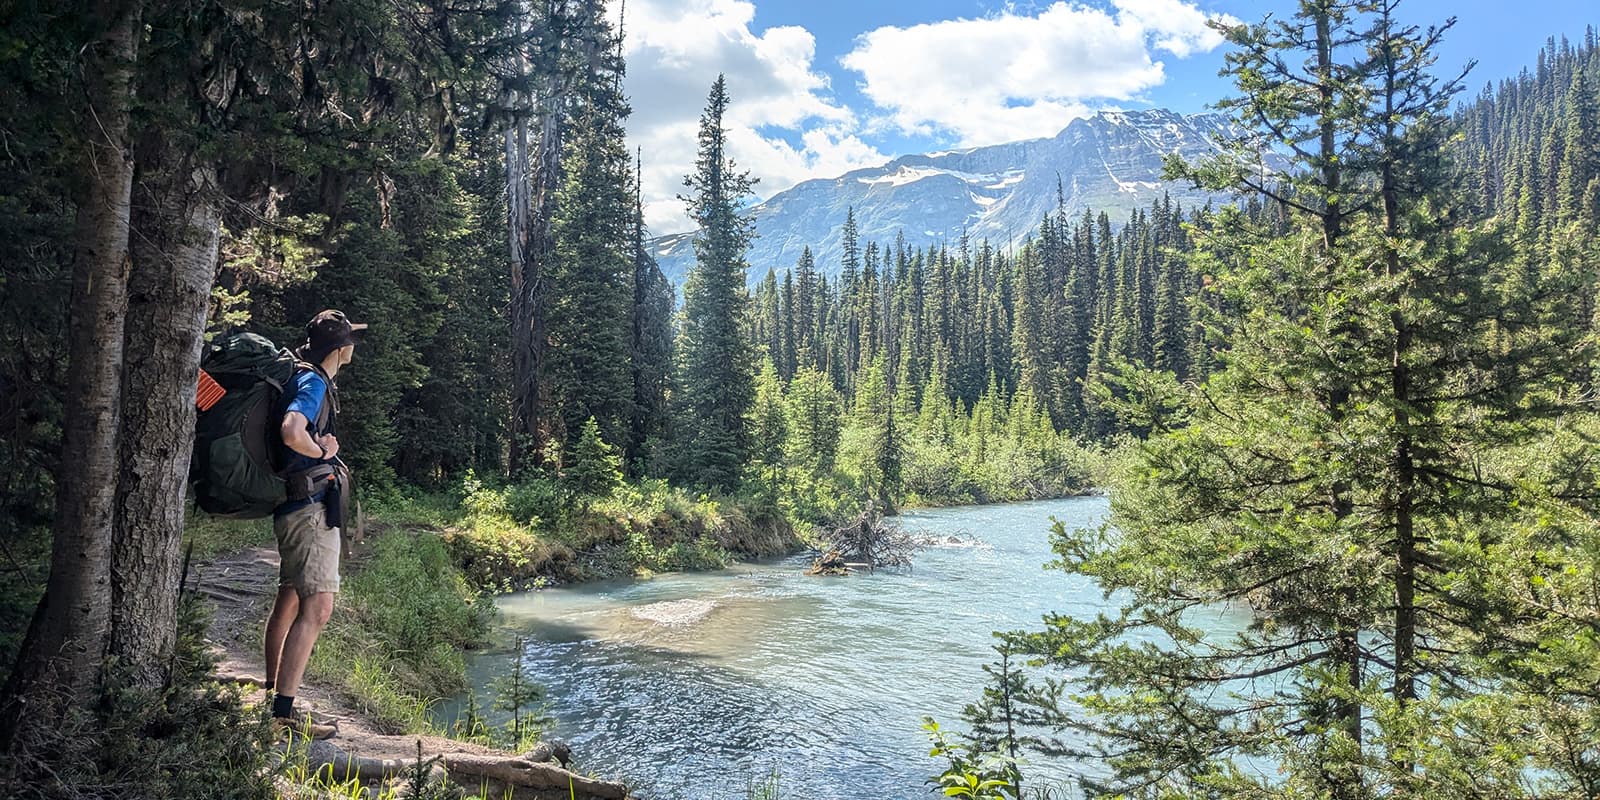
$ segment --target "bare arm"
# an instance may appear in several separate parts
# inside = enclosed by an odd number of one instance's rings
[[[308,457],[321,459],[334,457],[338,451],[338,441],[334,435],[326,434],[319,437],[312,435],[308,430],[309,422],[303,413],[292,411],[285,415],[280,428],[280,434],[285,445],[295,452]]]

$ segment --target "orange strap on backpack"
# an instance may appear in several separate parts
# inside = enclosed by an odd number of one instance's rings
[[[226,390],[202,369],[199,373],[199,379],[197,391],[196,406],[201,412],[209,410],[226,394]]]

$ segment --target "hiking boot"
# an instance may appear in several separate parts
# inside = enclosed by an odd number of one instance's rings
[[[285,731],[289,732],[291,736],[298,735],[306,738],[319,740],[331,738],[339,732],[336,724],[326,724],[313,722],[310,716],[296,709],[290,717],[275,717],[272,722],[274,731],[280,735]]]

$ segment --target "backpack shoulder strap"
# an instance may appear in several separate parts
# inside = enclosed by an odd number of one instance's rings
[[[295,373],[296,377],[303,372],[314,372],[323,380],[325,387],[325,396],[319,407],[315,420],[311,420],[313,432],[322,433],[331,433],[338,409],[338,403],[335,384],[320,367],[312,363],[297,359]]]

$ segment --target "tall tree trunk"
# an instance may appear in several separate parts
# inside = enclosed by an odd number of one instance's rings
[[[141,32],[141,4],[135,0],[92,2],[86,12],[105,22],[104,32],[84,51],[82,124],[86,127],[86,160],[77,207],[70,333],[70,368],[66,395],[61,466],[56,477],[56,512],[48,587],[6,687],[0,718],[0,739],[8,748],[32,732],[55,728],[69,708],[90,698],[97,685],[106,648],[111,605],[109,586],[116,485],[123,337],[127,307],[129,220],[133,166],[128,131],[133,77]]]
[[[537,388],[531,356],[533,348],[533,312],[524,253],[528,245],[530,208],[528,202],[527,150],[528,146],[526,117],[520,116],[505,132],[505,153],[507,176],[508,228],[508,262],[511,285],[509,312],[511,320],[511,357],[513,373],[512,398],[512,421],[510,443],[510,471],[515,475],[523,469],[525,458],[524,451],[530,447],[529,439],[536,427],[532,421],[536,416]],[[510,92],[506,104],[515,112],[519,99],[518,92]]]
[[[532,155],[532,174],[520,179],[525,184],[520,194],[525,206],[521,213],[513,209],[512,237],[519,240],[513,246],[511,315],[513,328],[514,414],[511,467],[513,473],[542,464],[550,431],[548,392],[544,363],[548,334],[547,324],[548,274],[555,253],[552,220],[559,170],[558,125],[551,114],[545,114],[536,148]],[[517,147],[508,147],[508,153],[516,149],[527,157],[525,125],[519,123],[515,132],[520,140]]]
[[[112,580],[113,615],[110,647],[131,686],[154,688],[163,683],[175,640],[185,486],[193,442],[196,382],[209,296],[215,277],[220,220],[214,165],[194,163],[194,155],[157,133],[139,152],[139,171],[133,211],[133,240],[123,382],[124,411]]]
[[[1321,212],[1321,222],[1329,269],[1336,269],[1336,253],[1342,233],[1343,211],[1340,202],[1342,165],[1338,157],[1335,122],[1337,98],[1335,94],[1331,3],[1324,2],[1316,9],[1316,70],[1319,98],[1319,153],[1321,180],[1327,203]],[[1364,672],[1358,625],[1351,621],[1340,620],[1334,650],[1353,692],[1360,690]],[[1330,508],[1336,521],[1341,523],[1353,513],[1352,489],[1346,481],[1335,482],[1330,493]],[[1349,401],[1350,388],[1337,378],[1328,393],[1328,406],[1331,420],[1336,425],[1343,421]],[[1358,701],[1344,701],[1342,711],[1347,735],[1358,744],[1362,741],[1362,710]],[[1345,614],[1354,615],[1359,605],[1357,586],[1345,588]],[[1349,775],[1347,790],[1358,792],[1361,775]],[[1338,326],[1341,332],[1348,333],[1348,328],[1342,321]]]
[[[551,288],[549,279],[556,254],[554,224],[557,191],[560,183],[560,159],[562,147],[562,113],[559,99],[547,96],[539,118],[539,133],[534,151],[529,198],[531,212],[524,254],[524,285],[527,293],[530,348],[526,355],[528,368],[526,404],[530,451],[531,461],[525,460],[525,465],[543,465],[547,447],[552,434],[550,386],[545,374],[545,365],[549,334],[547,312]]]
[[[1413,334],[1400,302],[1407,289],[1401,280],[1402,267],[1397,243],[1401,234],[1398,177],[1395,172],[1402,145],[1396,102],[1400,92],[1390,24],[1391,5],[1381,7],[1384,39],[1377,43],[1384,54],[1384,137],[1380,181],[1384,226],[1385,271],[1394,293],[1390,318],[1393,340],[1390,382],[1395,440],[1392,468],[1395,472],[1394,505],[1395,546],[1393,579],[1395,584],[1393,694],[1396,704],[1403,708],[1417,698],[1415,679],[1418,669],[1416,653],[1417,622],[1415,597],[1417,562],[1415,526],[1416,474],[1410,418],[1412,380],[1410,362]],[[1414,764],[1407,756],[1394,757],[1396,769],[1404,773],[1413,772]]]
[[[542,26],[541,59],[531,67],[537,73],[530,78],[541,96],[530,98],[521,92],[511,92],[509,105],[518,118],[506,135],[510,249],[513,386],[513,422],[510,459],[512,474],[542,463],[549,435],[548,390],[543,372],[548,333],[546,324],[547,278],[555,251],[553,221],[556,194],[560,181],[561,124],[564,83],[561,70],[561,21],[557,17],[565,14],[563,2],[548,3],[544,18],[533,23]],[[530,143],[529,115],[539,124],[535,140]],[[517,69],[525,74],[530,62],[523,57]]]

